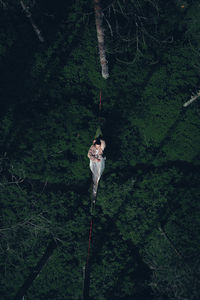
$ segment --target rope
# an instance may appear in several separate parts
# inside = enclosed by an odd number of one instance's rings
[[[99,108],[99,113],[101,110],[101,97],[102,93],[100,89],[100,95],[99,99],[100,97]]]
[[[102,93],[100,89],[99,100],[99,123],[100,125],[100,121],[101,109],[101,99]]]
[[[82,300],[88,299],[86,300],[88,300],[89,296],[89,292],[90,278],[89,261],[90,253],[91,244],[92,234],[93,223],[93,219],[91,219],[90,226],[89,236],[88,247],[88,251],[87,260],[85,266],[83,268],[83,287]]]
[[[92,240],[93,219],[93,212],[95,209],[95,204],[96,196],[95,199],[93,195],[92,194],[91,205],[91,212],[92,218],[90,223],[90,227],[88,245],[88,251],[86,263],[84,267],[83,268],[83,290],[82,299],[88,299],[89,295],[89,285],[90,277],[89,264],[90,252]],[[99,100],[99,125],[100,123],[101,106],[102,102],[101,104],[102,93],[100,89]],[[101,132],[101,129],[100,130]]]
[[[89,298],[89,293],[90,277],[90,273],[89,264],[90,252],[92,241],[92,233],[94,221],[93,220],[94,216],[93,213],[95,210],[95,202],[96,198],[93,197],[93,193],[91,196],[91,215],[90,228],[89,232],[88,247],[88,251],[86,263],[84,267],[83,268],[83,287],[82,300],[88,300]]]
[[[92,231],[93,221],[91,218],[90,229],[89,236],[88,249],[88,253],[86,267],[87,267],[89,259],[90,251],[91,241],[92,235]]]

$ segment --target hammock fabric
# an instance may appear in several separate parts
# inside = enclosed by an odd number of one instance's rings
[[[100,161],[99,162],[95,162],[91,160],[90,161],[90,168],[92,173],[93,179],[93,197],[96,198],[97,188],[98,190],[98,184],[101,176],[105,168],[105,158],[102,157]]]

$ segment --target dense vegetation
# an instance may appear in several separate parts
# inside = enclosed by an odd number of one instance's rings
[[[0,229],[1,300],[12,300],[25,282],[36,270],[36,266],[46,252],[51,251],[51,255],[25,294],[24,300],[77,300],[82,298],[83,267],[86,263],[90,217],[91,174],[88,163],[87,152],[97,129],[99,92],[102,91],[102,109],[101,118],[102,130],[107,144],[106,153],[106,168],[100,182],[94,220],[93,238],[90,266],[90,298],[96,300],[145,299],[162,300],[166,299],[185,300],[199,299],[200,271],[199,251],[200,239],[200,169],[200,105],[198,101],[183,109],[183,103],[199,90],[200,54],[200,6],[198,0],[148,1],[102,1],[104,16],[104,26],[110,77],[105,81],[101,76],[92,1],[77,0],[71,1],[23,1],[29,4],[33,19],[45,38],[45,42],[40,42],[18,1],[0,1],[0,63],[1,69],[0,100],[0,164],[1,168],[0,193],[1,216]]]

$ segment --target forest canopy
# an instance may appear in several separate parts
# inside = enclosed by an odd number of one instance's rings
[[[87,257],[91,213],[90,209],[92,182],[87,153],[100,123],[106,145],[106,167],[99,184],[94,216],[94,223],[90,263],[89,300],[127,300],[131,299],[164,300],[192,300],[199,299],[200,271],[199,251],[200,239],[200,172],[200,104],[199,100],[200,46],[200,6],[198,0],[184,1],[179,0],[165,1],[158,0],[126,1],[101,1],[104,44],[109,76],[106,80],[102,77],[93,1],[76,0],[72,1],[2,0],[0,4],[0,64],[1,68],[0,91],[0,208],[0,253],[1,279],[0,292],[2,300],[18,299],[31,300],[82,300],[83,288],[83,270]],[[196,99],[186,107],[182,105],[192,98]],[[99,100],[100,90],[102,105],[99,113]]]

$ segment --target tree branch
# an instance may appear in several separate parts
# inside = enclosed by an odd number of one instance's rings
[[[200,97],[200,90],[195,94],[197,95],[193,95],[190,99],[190,100],[184,103],[183,106],[183,107],[187,107],[188,106],[193,102],[199,97]]]
[[[182,254],[178,251],[171,239],[169,238],[167,234],[161,226],[158,227],[158,228],[161,233],[162,237],[163,235],[164,237],[168,242],[174,250],[178,256],[182,258],[183,259],[184,259]]]

